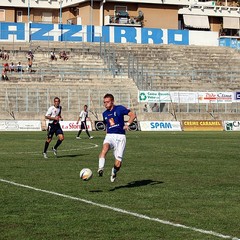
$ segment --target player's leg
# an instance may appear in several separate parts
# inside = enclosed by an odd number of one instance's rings
[[[89,139],[92,139],[94,137],[90,136],[90,134],[88,130],[86,122],[82,122],[82,129],[85,129],[86,134],[87,134]]]
[[[113,182],[116,180],[117,172],[120,170],[122,162],[116,159],[115,158],[115,162],[111,172],[110,181]]]
[[[76,138],[77,139],[81,139],[80,136],[82,132],[82,131],[81,127],[80,130],[79,130],[77,135]]]
[[[87,126],[86,122],[82,122],[83,126],[83,127],[85,130],[85,131],[89,138],[90,138],[90,136]]]
[[[114,165],[111,172],[111,176],[110,178],[111,182],[114,182],[116,180],[117,174],[117,173],[120,169],[122,165],[122,162],[125,149],[126,143],[126,136],[124,135],[118,135],[116,141],[116,145],[114,147],[114,153],[115,160]]]
[[[103,176],[103,172],[105,164],[105,159],[108,152],[110,148],[110,144],[108,142],[104,142],[103,145],[102,149],[99,155],[99,161],[98,174],[100,177]]]
[[[57,137],[58,138],[56,143],[54,147],[52,149],[55,156],[57,156],[57,150],[58,148],[61,144],[64,139],[64,137],[63,132],[61,128],[59,128],[55,131],[57,132],[55,133]]]
[[[50,143],[52,139],[53,138],[48,138],[47,136],[47,140],[46,140],[44,145],[43,156],[44,158],[48,158],[47,155],[47,151]]]
[[[86,134],[88,135],[89,139],[93,139],[93,136],[90,136],[90,134],[87,128],[86,129]]]
[[[53,134],[54,134],[52,130],[51,125],[48,125],[47,134],[47,138],[44,145],[43,156],[44,158],[48,158],[47,156],[47,152],[49,145],[52,140]]]
[[[81,139],[80,136],[82,132],[82,129],[84,129],[84,122],[81,122],[80,126],[80,130],[78,132],[76,139]]]

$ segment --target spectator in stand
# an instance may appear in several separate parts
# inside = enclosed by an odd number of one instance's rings
[[[0,50],[0,58],[3,59],[3,53],[1,49]]]
[[[9,60],[9,55],[7,51],[5,50],[3,53],[3,59],[5,60]]]
[[[31,50],[29,50],[27,54],[27,57],[28,61],[33,61],[34,56]]]
[[[38,70],[33,70],[32,67],[32,61],[30,61],[32,60],[28,61],[28,65],[26,69],[27,72],[32,73],[34,73]]]
[[[154,103],[153,107],[152,105],[152,112],[159,112],[159,105],[157,103]]]
[[[24,72],[23,68],[20,61],[19,63],[18,61],[17,68],[17,72]]]
[[[53,61],[54,59],[56,62],[57,58],[55,54],[54,51],[51,51],[50,55],[50,59]]]
[[[28,66],[26,70],[29,72],[33,71],[32,70],[32,60],[28,60]]]
[[[69,59],[65,51],[61,51],[63,52],[60,52],[60,59],[63,59],[65,61]]]
[[[147,104],[145,104],[143,110],[143,112],[148,112],[148,109]]]
[[[7,62],[3,64],[3,67],[6,72],[9,71],[10,71],[9,64]]]
[[[9,67],[10,71],[11,72],[15,72],[16,71],[16,67],[14,63],[12,62]]]
[[[9,80],[7,74],[7,72],[4,67],[2,70],[2,80]]]

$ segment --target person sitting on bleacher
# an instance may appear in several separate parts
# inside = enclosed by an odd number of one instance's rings
[[[16,71],[16,67],[14,63],[12,62],[9,67],[10,71],[11,72],[15,72]]]
[[[3,52],[0,48],[0,58],[3,59]]]
[[[20,61],[19,63],[18,61],[17,68],[17,72],[24,72],[23,68]]]
[[[54,59],[56,62],[57,58],[54,52],[52,50],[50,54],[50,58],[53,62]]]
[[[61,51],[63,52],[60,52],[60,59],[63,59],[64,61],[68,60],[68,57],[65,51]]]
[[[9,55],[7,51],[5,50],[3,53],[3,59],[5,60],[9,60]]]
[[[8,62],[7,64],[7,62],[3,64],[3,67],[6,72],[11,70],[10,69]]]
[[[7,74],[7,72],[3,66],[2,73],[2,80],[9,80]]]
[[[32,67],[32,61],[30,61],[32,60],[28,61],[28,65],[26,69],[26,71],[28,71],[30,73],[35,73],[36,71],[37,70],[33,70]]]

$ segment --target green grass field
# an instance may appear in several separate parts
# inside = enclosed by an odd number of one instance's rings
[[[58,150],[59,157],[55,158],[50,150],[48,160],[43,158],[41,154],[47,132],[1,132],[0,171],[0,238],[5,240],[12,239],[36,240],[41,239],[81,239],[147,240],[195,240],[240,239],[240,168],[239,149],[240,133],[236,132],[127,132],[127,147],[122,168],[115,183],[110,183],[110,173],[113,163],[112,151],[107,157],[104,175],[101,179],[96,174],[98,166],[98,158],[105,132],[93,132],[94,139],[89,140],[83,131],[81,140],[75,140],[76,132],[65,132],[65,140]],[[94,174],[93,178],[86,183],[79,178],[79,171],[85,167],[91,168]],[[49,148],[55,144],[55,137]]]

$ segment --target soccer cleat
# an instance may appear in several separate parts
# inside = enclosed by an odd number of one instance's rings
[[[90,136],[89,139],[93,139],[93,136]]]
[[[82,139],[80,137],[76,137],[76,139]]]
[[[44,152],[42,153],[44,158],[47,159],[48,158],[47,153]]]
[[[99,168],[101,169],[98,169],[97,173],[98,171],[98,176],[101,177],[103,176],[103,169]]]
[[[52,149],[52,150],[55,156],[57,157],[57,151],[56,148],[55,150],[53,146]]]
[[[116,179],[116,171],[113,167],[112,169],[111,175],[110,180],[112,182],[114,182]]]

